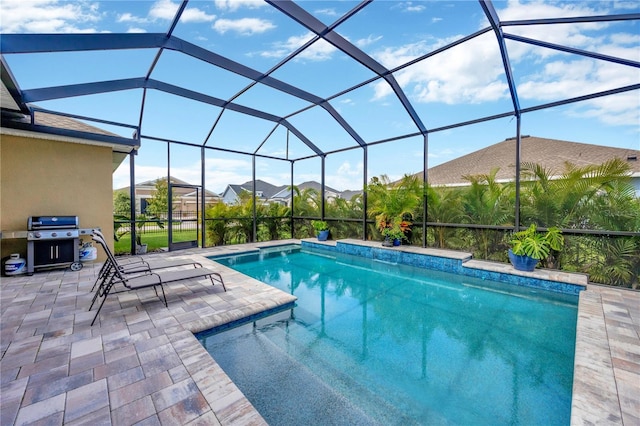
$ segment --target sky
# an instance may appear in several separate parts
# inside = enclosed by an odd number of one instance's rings
[[[419,129],[388,83],[322,39],[315,42],[284,63],[280,63],[313,37],[308,30],[265,2],[250,0],[191,0],[172,35],[262,73],[272,70],[270,76],[328,101],[332,107],[366,143],[415,134]],[[167,165],[167,144],[153,138],[258,153],[277,158],[300,159],[314,154],[299,138],[271,122],[155,90],[148,91],[141,115],[142,93],[141,89],[37,102],[39,107],[131,125],[141,124],[142,146],[136,160],[136,182],[166,176],[169,167],[171,175],[194,184],[200,183],[200,149],[172,145]],[[437,130],[455,124],[514,110],[495,34],[490,32],[392,73],[429,134],[429,168],[516,135],[516,121],[513,116],[448,130]],[[341,36],[390,71],[489,26],[478,1],[375,1],[335,27]],[[164,50],[151,74],[151,78],[285,118],[325,153],[357,146],[357,141],[322,108],[301,99],[175,51]],[[177,0],[120,1],[1,0],[1,33],[166,33],[180,4]],[[640,83],[640,69],[507,39],[506,45],[521,108],[526,108]],[[640,90],[619,94],[522,115],[522,134],[630,149],[640,149]],[[4,55],[21,89],[27,89],[146,76],[156,56],[157,49]],[[640,20],[570,24],[504,26],[505,33],[640,63]],[[365,177],[363,149],[358,148],[326,156],[326,184],[338,190],[361,189],[366,178],[386,173],[392,179],[423,170],[423,140],[421,136],[370,146]],[[561,17],[640,13],[640,1],[493,1],[501,21]],[[252,180],[252,162],[249,156],[207,150],[205,187],[219,193],[228,185]],[[325,25],[332,25],[359,3],[351,1],[299,1],[299,5]],[[255,177],[278,185],[290,184],[290,162],[257,158],[255,165]],[[294,183],[320,179],[322,165],[317,158],[295,162]],[[114,172],[114,188],[128,186],[128,162]],[[128,137],[132,128],[93,124]],[[350,92],[344,91],[371,79],[369,83]]]

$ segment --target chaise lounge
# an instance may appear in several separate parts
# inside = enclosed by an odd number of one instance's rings
[[[94,324],[107,298],[116,284],[122,284],[127,291],[153,287],[158,296],[157,288],[160,286],[165,306],[169,307],[164,288],[164,284],[186,280],[208,277],[214,286],[217,280],[226,292],[225,284],[220,274],[207,268],[197,267],[191,269],[169,270],[156,270],[145,268],[143,264],[137,264],[136,268],[128,270],[120,265],[104,240],[95,232],[91,238],[102,247],[108,257],[102,268],[106,270],[100,272],[103,276],[96,290],[89,309],[91,310],[98,298],[102,298],[91,325]],[[193,264],[198,262],[185,263]]]

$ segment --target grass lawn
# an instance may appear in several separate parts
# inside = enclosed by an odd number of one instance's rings
[[[153,233],[143,233],[141,237],[142,243],[148,245],[148,251],[152,251],[161,248],[168,248],[168,232],[155,232]],[[124,234],[119,240],[114,242],[114,250],[116,254],[129,253],[131,244],[131,234]],[[197,237],[197,231],[193,230],[187,231],[173,231],[173,242],[188,241],[194,241]]]

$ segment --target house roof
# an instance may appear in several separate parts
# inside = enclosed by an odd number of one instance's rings
[[[195,191],[191,188],[177,188],[174,190],[176,195],[183,197],[195,197]],[[136,184],[136,188],[142,188],[147,187],[151,190],[155,189],[156,182],[159,180],[165,180],[165,178],[159,178],[155,179],[146,181]],[[174,177],[170,177],[171,182],[176,185],[193,185],[189,183],[180,179]],[[219,198],[218,194],[209,190],[205,190],[205,196],[209,198],[212,197]],[[126,186],[113,191],[117,191],[128,192],[130,187]]]
[[[112,170],[115,171],[135,146],[131,144],[121,144],[121,136],[86,123],[78,119],[58,114],[53,114],[38,110],[34,110],[33,117],[33,126],[29,125],[30,119],[25,115],[21,116],[20,121],[24,124],[23,128],[17,125],[11,129],[5,126],[6,122],[3,120],[2,133],[6,134],[65,142],[92,145],[106,146],[112,148]],[[2,92],[2,102],[12,99],[5,88]],[[59,132],[51,131],[44,131],[48,129],[59,129]]]
[[[319,182],[313,181],[307,181],[295,186],[301,191],[310,188],[314,189],[320,193],[322,186]],[[287,199],[291,198],[291,191],[288,186],[285,186],[277,193],[272,196],[272,198]],[[332,192],[341,196],[341,192],[337,190],[325,185],[325,192]]]
[[[255,190],[263,193],[261,198],[269,199],[287,186],[277,186],[261,180],[255,180]],[[236,194],[240,194],[243,190],[248,191],[253,191],[253,181],[249,181],[242,184],[229,184],[227,188],[224,192],[225,195],[231,188]]]
[[[523,136],[521,147],[521,162],[528,162],[540,164],[554,172],[563,172],[566,162],[579,166],[594,164],[601,164],[614,158],[619,158],[629,163],[633,176],[640,176],[640,150],[611,147],[529,136]],[[431,185],[465,185],[469,184],[462,176],[488,174],[495,168],[500,168],[495,177],[499,181],[513,181],[515,176],[515,164],[516,142],[515,138],[511,138],[439,165],[428,169],[428,179]],[[422,172],[416,174],[422,178]]]

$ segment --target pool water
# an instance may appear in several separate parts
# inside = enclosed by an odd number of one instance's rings
[[[569,424],[577,311],[577,296],[563,295],[407,266],[382,263],[359,257],[290,247],[213,260],[299,297],[295,309],[256,323],[220,333],[205,333],[198,336],[204,346],[270,425],[335,424],[357,424],[564,425]]]

